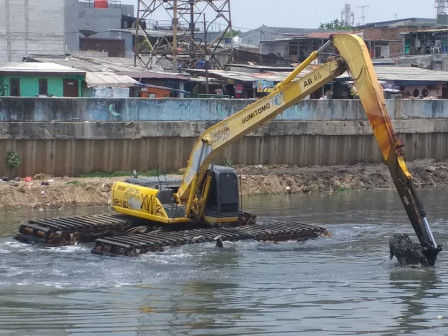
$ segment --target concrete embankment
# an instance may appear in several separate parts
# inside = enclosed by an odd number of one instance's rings
[[[156,100],[128,99],[102,99],[0,98],[0,154],[12,149],[20,155],[22,162],[16,173],[21,176],[45,173],[60,176],[72,176],[93,171],[134,170],[145,171],[159,166],[165,170],[174,170],[185,166],[192,146],[202,131],[214,123],[247,105],[251,101],[237,100],[170,99]],[[234,164],[263,165],[284,164],[302,166],[325,165],[346,165],[358,162],[381,162],[381,155],[359,101],[353,100],[306,100],[286,111],[274,121],[249,134],[223,151],[216,163],[230,162]],[[400,140],[405,143],[406,160],[426,159],[445,160],[448,156],[448,100],[391,100],[386,103]],[[0,175],[10,174],[4,165],[0,165]]]

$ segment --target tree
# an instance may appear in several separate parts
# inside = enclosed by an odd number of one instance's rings
[[[226,38],[232,38],[236,36],[238,36],[243,33],[242,32],[241,30],[237,30],[231,29],[230,31],[226,32],[225,37]]]
[[[21,164],[21,159],[18,153],[15,152],[10,150],[9,152],[8,150],[5,160],[5,164],[8,169],[9,169],[11,175],[13,168],[14,170],[17,169]]]
[[[328,23],[321,23],[319,27],[319,28],[323,29],[332,30],[351,30],[354,28],[350,26],[342,25],[344,24],[337,19],[334,19],[334,20]]]

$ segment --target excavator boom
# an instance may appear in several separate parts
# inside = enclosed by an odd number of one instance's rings
[[[269,122],[289,107],[297,103],[346,71],[345,63],[342,58],[336,57],[328,62],[300,78],[296,75],[315,59],[327,45],[310,55],[306,60],[283,81],[277,85],[271,93],[251,104],[222,121],[217,123],[202,133],[193,147],[182,183],[177,193],[178,198],[183,201],[191,196],[191,188],[196,188],[205,175],[210,165],[223,148],[236,141],[251,131]]]

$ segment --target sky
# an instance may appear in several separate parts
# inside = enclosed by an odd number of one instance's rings
[[[346,4],[350,4],[352,12],[354,12],[355,24],[363,24],[361,6],[369,6],[364,8],[364,23],[393,20],[413,17],[426,18],[436,18],[436,10],[434,7],[434,0],[377,0],[373,1],[369,0],[230,0],[232,22],[232,26],[236,29],[244,31],[256,28],[265,25],[273,27],[319,28],[320,24],[330,22],[336,19],[341,20],[341,12],[344,8]],[[137,0],[121,0],[123,4],[132,4],[137,7]],[[152,2],[149,0],[144,0],[148,4]],[[222,1],[217,0],[217,3],[222,3]]]

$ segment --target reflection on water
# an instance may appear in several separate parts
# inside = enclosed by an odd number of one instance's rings
[[[367,191],[328,195],[251,197],[244,200],[245,209],[258,214],[260,222],[267,218],[299,221],[325,225],[334,236],[300,243],[287,242],[274,245],[251,242],[225,243],[223,250],[208,244],[174,247],[162,252],[143,255],[136,258],[110,258],[90,254],[90,246],[86,245],[51,248],[17,243],[12,239],[19,222],[29,218],[107,212],[105,208],[76,209],[46,212],[20,212],[3,216],[0,230],[0,335],[268,335],[292,334],[317,335],[376,335],[417,334],[421,335],[448,334],[447,291],[447,262],[443,251],[434,269],[396,269],[388,254],[388,238],[395,232],[413,232],[394,191]],[[420,192],[425,204],[437,242],[445,245],[448,237],[445,229],[448,216],[446,205],[447,190],[425,190]]]
[[[402,302],[403,307],[401,316],[397,320],[397,322],[403,332],[411,333],[420,330],[430,329],[435,332],[434,328],[438,327],[439,323],[434,323],[435,321],[448,318],[445,304],[446,298],[441,299],[441,296],[445,296],[445,289],[435,269],[398,269],[390,273],[390,284],[395,290],[396,295]],[[440,333],[435,334],[444,334],[448,330],[442,328]],[[439,311],[439,316],[435,314]],[[441,325],[446,325],[446,322]]]

